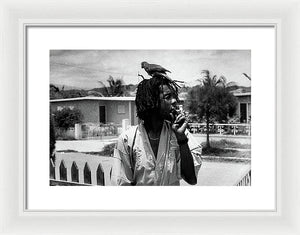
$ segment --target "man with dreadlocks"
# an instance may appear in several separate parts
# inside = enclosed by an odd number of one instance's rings
[[[115,151],[114,149],[113,165],[111,173],[111,179],[112,185],[180,185],[180,180],[183,179],[189,184],[194,185],[197,183],[197,177],[201,164],[201,146],[195,141],[190,133],[186,130],[188,123],[188,118],[183,113],[177,115],[176,110],[178,99],[178,84],[163,74],[156,74],[149,79],[145,79],[138,84],[136,98],[137,115],[140,121],[138,126],[133,126],[119,136],[118,142]]]

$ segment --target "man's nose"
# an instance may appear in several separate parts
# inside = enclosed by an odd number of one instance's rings
[[[171,102],[172,106],[176,107],[175,106],[177,105],[177,100],[174,98],[172,98]]]

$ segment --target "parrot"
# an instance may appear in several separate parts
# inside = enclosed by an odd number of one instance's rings
[[[166,72],[172,73],[170,71],[166,69],[159,65],[155,64],[150,64],[146,62],[142,62],[141,64],[141,68],[144,68],[145,70],[148,74],[148,75],[152,76],[157,73],[157,74],[166,75]]]

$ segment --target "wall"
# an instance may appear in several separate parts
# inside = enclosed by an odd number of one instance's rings
[[[107,123],[111,122],[117,124],[121,124],[123,119],[129,119],[129,102],[131,102],[131,125],[136,125],[138,122],[136,115],[136,109],[134,101],[115,101],[83,100],[78,100],[74,101],[63,101],[59,102],[51,103],[51,110],[56,111],[58,106],[65,107],[73,106],[74,108],[78,108],[84,116],[83,122],[92,122],[96,123],[99,122],[99,106],[106,106],[106,121]],[[125,113],[118,113],[118,106],[123,104]]]
[[[107,101],[106,104],[107,122],[112,122],[116,124],[120,124],[122,123],[122,119],[129,119],[129,101]],[[125,113],[118,113],[118,106],[123,104]]]
[[[52,103],[50,103],[51,105],[51,109],[52,111],[56,111],[58,106],[65,107],[73,106],[81,111],[84,117],[83,122],[99,122],[99,105],[104,105],[103,101],[83,100],[77,100],[75,101],[64,101]]]
[[[105,185],[110,185],[110,176],[109,178],[111,167],[112,167],[111,158],[109,157],[92,155],[80,153],[56,153],[55,174],[55,178],[56,180],[60,180],[59,168],[62,160],[63,160],[67,169],[67,180],[68,182],[72,182],[71,177],[71,171],[72,163],[75,162],[78,168],[79,172],[79,184],[84,184],[84,167],[87,162],[91,172],[91,177],[92,183],[93,185],[97,185],[97,178],[96,180],[97,169],[100,163],[103,172],[104,174],[104,181]]]

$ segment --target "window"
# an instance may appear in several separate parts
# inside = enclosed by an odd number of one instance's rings
[[[125,114],[125,105],[118,105],[118,114]]]

